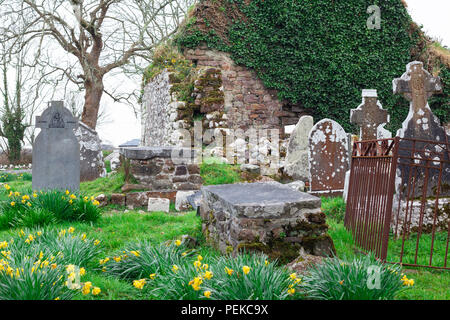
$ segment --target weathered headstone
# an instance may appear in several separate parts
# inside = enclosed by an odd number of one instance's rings
[[[71,113],[68,109],[64,108],[62,101],[52,101],[49,106],[41,115],[36,117],[36,127],[42,129],[35,140],[33,147],[32,186],[33,190],[48,190],[53,189],[68,190],[79,190],[80,182],[80,146],[74,134],[74,129],[78,128],[78,120]]]
[[[309,175],[308,150],[309,133],[314,124],[312,116],[302,116],[299,120],[292,133],[289,141],[285,163],[284,172],[295,180],[308,181]]]
[[[410,103],[410,108],[408,116],[404,122],[402,128],[398,131],[398,135],[402,138],[404,137],[411,138],[429,140],[445,141],[445,129],[441,127],[439,119],[433,114],[428,104],[428,100],[434,93],[438,93],[442,91],[442,87],[439,77],[433,77],[428,71],[424,70],[422,62],[415,61],[408,64],[406,68],[407,71],[399,78],[393,80],[393,92],[396,94],[402,94]]]
[[[426,166],[434,165],[438,167],[439,162],[428,161],[425,159],[440,159],[444,161],[449,161],[449,154],[445,150],[445,143],[450,141],[445,129],[441,125],[439,120],[433,113],[428,103],[428,99],[434,94],[443,91],[439,77],[433,77],[429,72],[423,69],[423,62],[414,61],[408,64],[406,68],[406,72],[399,78],[393,80],[393,89],[394,93],[403,95],[410,103],[409,113],[406,119],[403,123],[397,134],[401,139],[399,145],[399,152],[400,162],[397,172],[397,182],[396,189],[397,193],[406,192],[406,187],[399,185],[400,182],[407,183],[411,166],[401,165],[406,161],[405,159],[414,157],[414,161],[416,165],[416,176],[420,177],[424,177],[426,173],[429,178],[427,182],[422,179],[414,189],[414,197],[422,196],[424,192],[423,188],[426,184],[426,196],[435,196],[439,179],[439,170],[427,169]],[[450,184],[450,168],[444,163],[441,182],[440,195],[450,195],[450,188],[444,188]],[[433,142],[443,143],[439,145]],[[419,139],[414,141],[408,139]],[[410,150],[417,150],[413,152]]]
[[[344,190],[345,176],[346,172],[349,168],[348,140],[348,136],[343,128],[335,121],[328,119],[323,119],[312,128],[309,135],[309,160],[310,182],[311,192],[333,192],[340,193]]]
[[[350,122],[356,124],[360,127],[360,140],[376,140],[378,137],[378,128],[383,125],[389,122],[389,116],[387,110],[383,109],[381,104],[377,98],[377,90],[370,89],[362,90],[362,104],[357,107],[357,109],[352,109],[350,113]]]
[[[82,122],[80,120],[78,128],[75,131],[75,135],[79,141],[80,147],[80,181],[89,181],[94,180],[102,176],[106,176],[106,172],[105,165],[103,159],[102,146],[101,141],[96,131],[92,129]]]

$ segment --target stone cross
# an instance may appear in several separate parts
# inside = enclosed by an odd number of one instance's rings
[[[434,115],[428,103],[428,99],[434,94],[442,91],[442,86],[439,77],[433,77],[429,72],[423,69],[423,62],[414,61],[408,64],[406,68],[406,72],[399,78],[393,80],[393,93],[402,94],[410,103],[409,113],[402,125],[397,134],[400,138],[410,138],[408,139],[401,139],[399,143],[399,156],[405,159],[415,156],[414,162],[418,165],[415,170],[416,177],[425,177],[425,170],[429,171],[426,192],[427,196],[436,196],[436,192],[439,179],[439,170],[429,170],[421,166],[426,166],[433,165],[431,161],[424,160],[434,156],[448,162],[449,157],[448,152],[442,152],[444,144],[439,145],[435,143],[450,141],[438,118]],[[400,163],[397,170],[396,185],[396,194],[403,192],[408,189],[403,186],[409,183],[410,168]],[[446,169],[444,163],[444,170],[440,178],[442,186],[450,184],[450,170]],[[412,197],[418,197],[422,195],[422,190],[425,186],[423,179],[416,183]],[[440,195],[444,196],[450,195],[450,189],[442,188]],[[412,153],[413,148],[418,151]],[[414,143],[411,139],[415,139]]]
[[[33,147],[32,186],[34,190],[48,190],[55,189],[64,190],[68,189],[71,191],[79,190],[80,180],[80,147],[74,131],[78,126],[78,120],[71,113],[68,109],[64,108],[62,101],[51,101],[49,106],[41,115],[36,117],[36,127],[42,129],[35,140]]]
[[[366,89],[362,91],[362,104],[356,109],[351,110],[350,118],[350,122],[356,124],[360,127],[360,140],[373,140],[377,139],[377,130],[379,126],[385,124],[389,122],[389,116],[387,110],[383,109],[377,98],[377,91],[372,89]]]
[[[394,93],[403,94],[404,97],[411,102],[411,106],[414,113],[420,113],[421,109],[423,111],[428,104],[427,100],[435,93],[440,93],[442,90],[442,86],[439,77],[434,77],[427,71],[423,67],[423,62],[415,61],[408,64],[406,68],[408,70],[401,77],[393,80],[393,89]]]

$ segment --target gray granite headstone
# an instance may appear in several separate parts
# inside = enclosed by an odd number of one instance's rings
[[[68,109],[64,108],[62,101],[52,101],[49,106],[41,115],[36,117],[36,127],[42,129],[34,141],[33,149],[32,184],[33,190],[47,190],[54,189],[65,190],[67,189],[72,191],[79,190],[80,184],[80,147],[74,131],[78,126],[78,120],[71,113]]]

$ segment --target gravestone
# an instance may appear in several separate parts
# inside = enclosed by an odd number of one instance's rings
[[[350,122],[356,124],[360,127],[360,140],[375,140],[379,137],[378,132],[380,127],[385,130],[382,126],[389,122],[389,116],[387,110],[383,109],[381,104],[377,98],[377,91],[372,89],[366,89],[362,91],[362,104],[357,107],[357,109],[352,109],[350,112]]]
[[[54,189],[75,191],[79,190],[80,182],[80,149],[78,141],[73,131],[78,127],[78,120],[71,113],[68,109],[64,108],[62,101],[52,101],[49,106],[41,115],[36,117],[36,127],[42,129],[35,140],[33,147],[32,186],[33,190],[47,190]]]
[[[323,193],[342,194],[344,187],[346,171],[349,170],[348,136],[343,128],[335,121],[328,119],[323,119],[313,126],[309,135],[309,166],[310,176],[309,174],[311,193]]]
[[[428,170],[423,167],[433,165],[438,168],[440,163],[425,159],[440,159],[445,161],[449,161],[449,153],[445,151],[445,143],[450,141],[445,129],[441,125],[439,120],[433,113],[428,103],[428,99],[434,94],[442,91],[442,86],[439,77],[433,77],[429,72],[423,69],[423,62],[414,61],[408,64],[406,68],[406,72],[399,78],[393,80],[393,92],[397,94],[402,94],[406,99],[410,101],[409,113],[406,119],[402,124],[402,128],[398,130],[397,134],[401,139],[399,145],[399,152],[400,162],[397,171],[397,180],[396,191],[405,193],[407,189],[405,185],[409,179],[410,167],[402,164],[413,161],[411,158],[413,155],[415,164],[417,165],[416,176],[423,177],[427,173],[429,177],[428,182],[425,184],[424,178],[414,189],[414,197],[422,196],[425,191],[423,188],[426,184],[426,196],[435,196],[436,194],[439,177],[439,170],[433,169]],[[440,194],[441,196],[450,194],[450,188],[446,187],[450,184],[450,169],[444,161]],[[407,139],[419,139],[414,142]],[[436,144],[432,142],[439,142],[442,144]],[[404,185],[400,185],[402,180]],[[411,152],[413,149],[418,151]]]
[[[308,181],[309,177],[308,148],[309,138],[309,133],[314,124],[313,117],[309,116],[302,116],[292,132],[289,141],[285,163],[284,172],[295,180]]]
[[[79,120],[78,127],[74,132],[74,133],[77,138],[80,145],[80,181],[91,181],[97,179],[97,178],[106,176],[106,171],[103,159],[103,155],[101,141],[96,131],[92,129]]]

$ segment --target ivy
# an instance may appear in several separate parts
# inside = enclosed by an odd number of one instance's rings
[[[413,22],[400,0],[313,0],[254,0],[250,1],[236,0],[201,0],[200,4],[209,4],[218,8],[218,14],[231,17],[230,12],[235,7],[245,19],[229,21],[223,28],[226,32],[226,39],[221,38],[218,34],[223,34],[224,30],[216,30],[202,17],[203,28],[198,27],[197,21],[191,20],[175,38],[175,42],[182,48],[195,48],[203,44],[212,49],[229,52],[236,63],[254,69],[267,88],[276,89],[280,100],[285,99],[291,103],[299,103],[314,116],[316,121],[326,117],[336,120],[348,131],[356,132],[356,128],[349,123],[349,110],[357,107],[361,102],[361,89],[378,89],[379,98],[384,107],[390,111],[391,123],[387,128],[394,131],[400,127],[408,112],[408,103],[403,97],[392,94],[392,80],[401,76],[405,71],[405,66],[414,58],[413,53],[419,45],[421,32],[420,28],[412,28]],[[444,65],[440,74],[444,87],[444,92],[430,100],[431,107],[444,123],[449,121],[450,70]],[[371,5],[378,5],[381,9],[381,29],[368,29],[366,24],[369,16],[366,9]],[[425,66],[430,70],[436,66]]]

